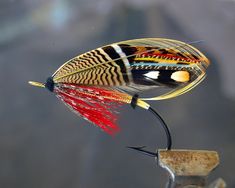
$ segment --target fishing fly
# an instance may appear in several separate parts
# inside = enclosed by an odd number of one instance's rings
[[[117,124],[117,108],[125,104],[130,104],[134,108],[137,106],[149,111],[158,116],[164,127],[168,137],[168,150],[171,146],[171,139],[169,131],[165,123],[147,102],[153,100],[162,100],[172,98],[184,94],[199,84],[205,77],[205,71],[209,64],[209,60],[197,49],[190,44],[175,40],[159,38],[147,38],[124,41],[115,43],[98,48],[77,56],[66,62],[50,77],[43,83],[29,81],[30,85],[46,88],[52,92],[68,106],[72,111],[101,128],[104,131],[112,135],[121,130]],[[152,97],[138,97],[150,90],[157,91],[159,88],[168,88],[167,92],[156,95]]]

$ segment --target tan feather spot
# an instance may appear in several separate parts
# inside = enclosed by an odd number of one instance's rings
[[[190,80],[190,76],[189,72],[185,71],[178,71],[174,72],[171,76],[171,80],[172,79],[178,82],[188,82]]]

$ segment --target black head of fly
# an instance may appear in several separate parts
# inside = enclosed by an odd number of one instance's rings
[[[170,131],[167,125],[163,119],[153,108],[149,107],[148,110],[149,111],[157,118],[164,130],[167,138],[167,145],[166,150],[170,150],[172,146],[172,138],[170,132]],[[127,146],[127,148],[133,149],[138,151],[146,155],[153,157],[158,157],[158,154],[159,153],[150,151],[143,149],[147,146],[136,146],[138,147],[132,146]],[[134,95],[131,102],[131,105],[134,109],[136,106],[136,102],[138,98],[138,94]]]
[[[31,81],[28,82],[29,84],[37,87],[40,87],[48,89],[51,93],[52,92],[54,91],[54,86],[55,84],[52,77],[51,77],[47,78],[47,79],[45,83],[43,83]]]
[[[53,92],[54,90],[54,82],[52,77],[50,77],[46,80],[45,87],[46,88],[50,91]]]

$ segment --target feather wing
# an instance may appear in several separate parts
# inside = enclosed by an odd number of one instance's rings
[[[205,69],[209,64],[208,60],[199,50],[188,44],[175,40],[155,38],[150,38],[146,39],[139,39],[120,42],[98,48],[76,57],[70,60],[60,67],[53,75],[53,79],[55,83],[67,83],[83,85],[112,87],[130,94],[138,92],[141,92],[159,87],[166,87],[171,89],[171,95],[165,94],[170,98],[183,93],[191,89],[205,75]],[[148,76],[155,73],[155,76]],[[183,78],[188,74],[188,78]],[[164,98],[158,98],[159,100]]]

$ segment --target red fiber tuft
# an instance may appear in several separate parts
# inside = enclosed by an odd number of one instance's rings
[[[121,129],[117,126],[116,122],[118,118],[116,112],[115,114],[115,109],[124,103],[117,99],[123,97],[119,93],[109,89],[105,88],[83,86],[79,86],[74,84],[61,84],[56,87],[55,91],[58,97],[76,112],[80,114],[84,118],[90,121],[98,126],[108,134],[113,135]]]

